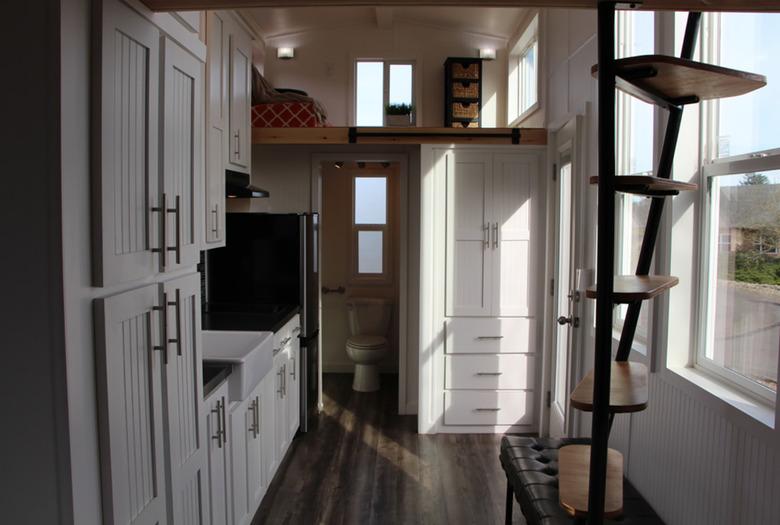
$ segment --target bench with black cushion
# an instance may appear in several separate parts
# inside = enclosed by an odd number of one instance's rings
[[[572,517],[559,504],[558,481],[558,450],[563,446],[573,444],[590,444],[590,439],[558,439],[515,436],[504,436],[501,441],[500,460],[507,477],[506,524],[512,524],[513,496],[517,499],[528,525],[568,525],[585,523],[585,520]],[[655,525],[664,523],[631,484],[624,478],[623,494],[624,498],[623,514],[620,518],[604,521],[609,524],[634,525]]]

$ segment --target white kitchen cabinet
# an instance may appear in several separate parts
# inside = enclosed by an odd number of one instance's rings
[[[165,523],[167,519],[166,474],[167,470],[164,451],[164,423],[163,394],[164,354],[168,344],[163,340],[162,317],[164,313],[159,286],[154,284],[95,301],[96,371],[101,444],[100,449],[103,478],[103,522],[110,524],[132,524]]]
[[[160,31],[136,12],[120,2],[104,1],[102,5],[102,25],[96,25],[99,35],[99,50],[96,55],[99,75],[92,97],[98,107],[93,125],[99,153],[93,180],[93,279],[97,287],[137,280],[156,273],[161,265],[160,252],[153,251],[159,246],[161,217],[151,209],[158,204],[160,191],[158,138],[160,75]]]
[[[288,349],[287,362],[287,380],[285,384],[285,391],[287,406],[287,434],[290,441],[294,438],[300,425],[300,376],[299,372],[300,362],[300,342],[296,335],[291,341]]]
[[[227,428],[227,420],[228,384],[226,380],[204,400],[204,416],[206,431],[204,444],[207,448],[208,468],[208,518],[206,522],[212,525],[232,525],[232,506],[231,502],[232,484],[230,445],[233,431]]]
[[[95,134],[99,143],[99,159],[93,180],[93,202],[94,280],[97,287],[138,280],[196,264],[202,232],[202,197],[204,150],[203,139],[203,65],[197,58],[163,35],[150,21],[120,2],[107,0],[101,3],[103,20],[100,26],[99,73]]]
[[[286,386],[288,366],[288,352],[286,348],[282,347],[274,357],[274,374],[273,378],[275,382],[274,420],[275,448],[274,455],[276,467],[280,464],[285,454],[290,442],[288,421],[289,417],[289,402],[287,398]]]
[[[228,13],[223,11],[211,11],[207,13],[206,25],[207,57],[206,92],[207,109],[206,120],[206,149],[205,206],[204,249],[225,246],[225,171],[227,160],[229,127],[228,106],[228,73],[230,22]]]
[[[251,84],[252,50],[251,36],[240,26],[233,21],[229,41],[229,141],[228,160],[231,169],[246,173],[251,173]]]
[[[167,320],[163,325],[162,339],[166,341],[165,384],[166,424],[169,489],[169,515],[173,524],[190,523],[193,517],[207,511],[206,481],[207,449],[203,441],[204,429],[202,405],[203,401],[200,290],[200,274],[195,273],[162,283],[162,302]]]
[[[531,270],[531,239],[533,195],[538,183],[538,156],[529,154],[497,153],[455,150],[447,153],[445,161],[437,164],[437,169],[445,171],[447,194],[447,224],[445,312],[448,317],[466,316],[503,317],[528,316],[531,311],[529,285]]]
[[[264,382],[272,379],[269,375],[257,385],[249,397],[232,408],[230,415],[232,462],[233,492],[232,497],[234,520],[235,524],[249,524],[265,493],[266,486],[265,465],[263,454],[265,439],[273,439],[273,430],[264,421],[262,408],[265,394]]]
[[[165,223],[161,229],[165,233],[160,245],[169,247],[162,254],[162,268],[167,271],[197,264],[199,256],[203,173],[203,80],[203,64],[167,37],[164,41],[163,68],[164,73],[161,99],[163,106],[163,141],[161,145],[163,182],[161,204],[165,212],[159,214]]]

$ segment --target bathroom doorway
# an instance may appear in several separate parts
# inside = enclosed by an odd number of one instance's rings
[[[401,250],[400,163],[396,161],[336,161],[322,161],[320,165],[321,267],[321,352],[323,373],[353,373],[354,364],[346,352],[347,338],[351,335],[347,305],[348,297],[373,297],[386,299],[392,303],[390,327],[385,335],[388,341],[387,350],[379,365],[380,373],[399,373],[399,316],[401,271],[400,256]]]

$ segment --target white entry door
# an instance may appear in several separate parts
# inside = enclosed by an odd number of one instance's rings
[[[549,432],[551,437],[560,437],[568,435],[570,426],[569,415],[570,410],[569,397],[571,391],[573,370],[572,359],[579,323],[577,308],[580,299],[574,283],[574,273],[576,265],[576,225],[577,163],[576,147],[578,126],[576,117],[565,125],[555,136],[555,179],[554,183],[555,207],[555,291],[553,311],[554,319],[552,354],[552,376],[550,398],[550,417]]]

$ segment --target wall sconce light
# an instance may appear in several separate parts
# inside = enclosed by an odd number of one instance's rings
[[[280,59],[286,60],[294,58],[294,51],[295,51],[293,47],[279,47],[277,50],[277,58]]]
[[[494,60],[496,57],[496,50],[492,48],[481,48],[483,49],[479,49],[479,58],[483,59],[484,60]]]

